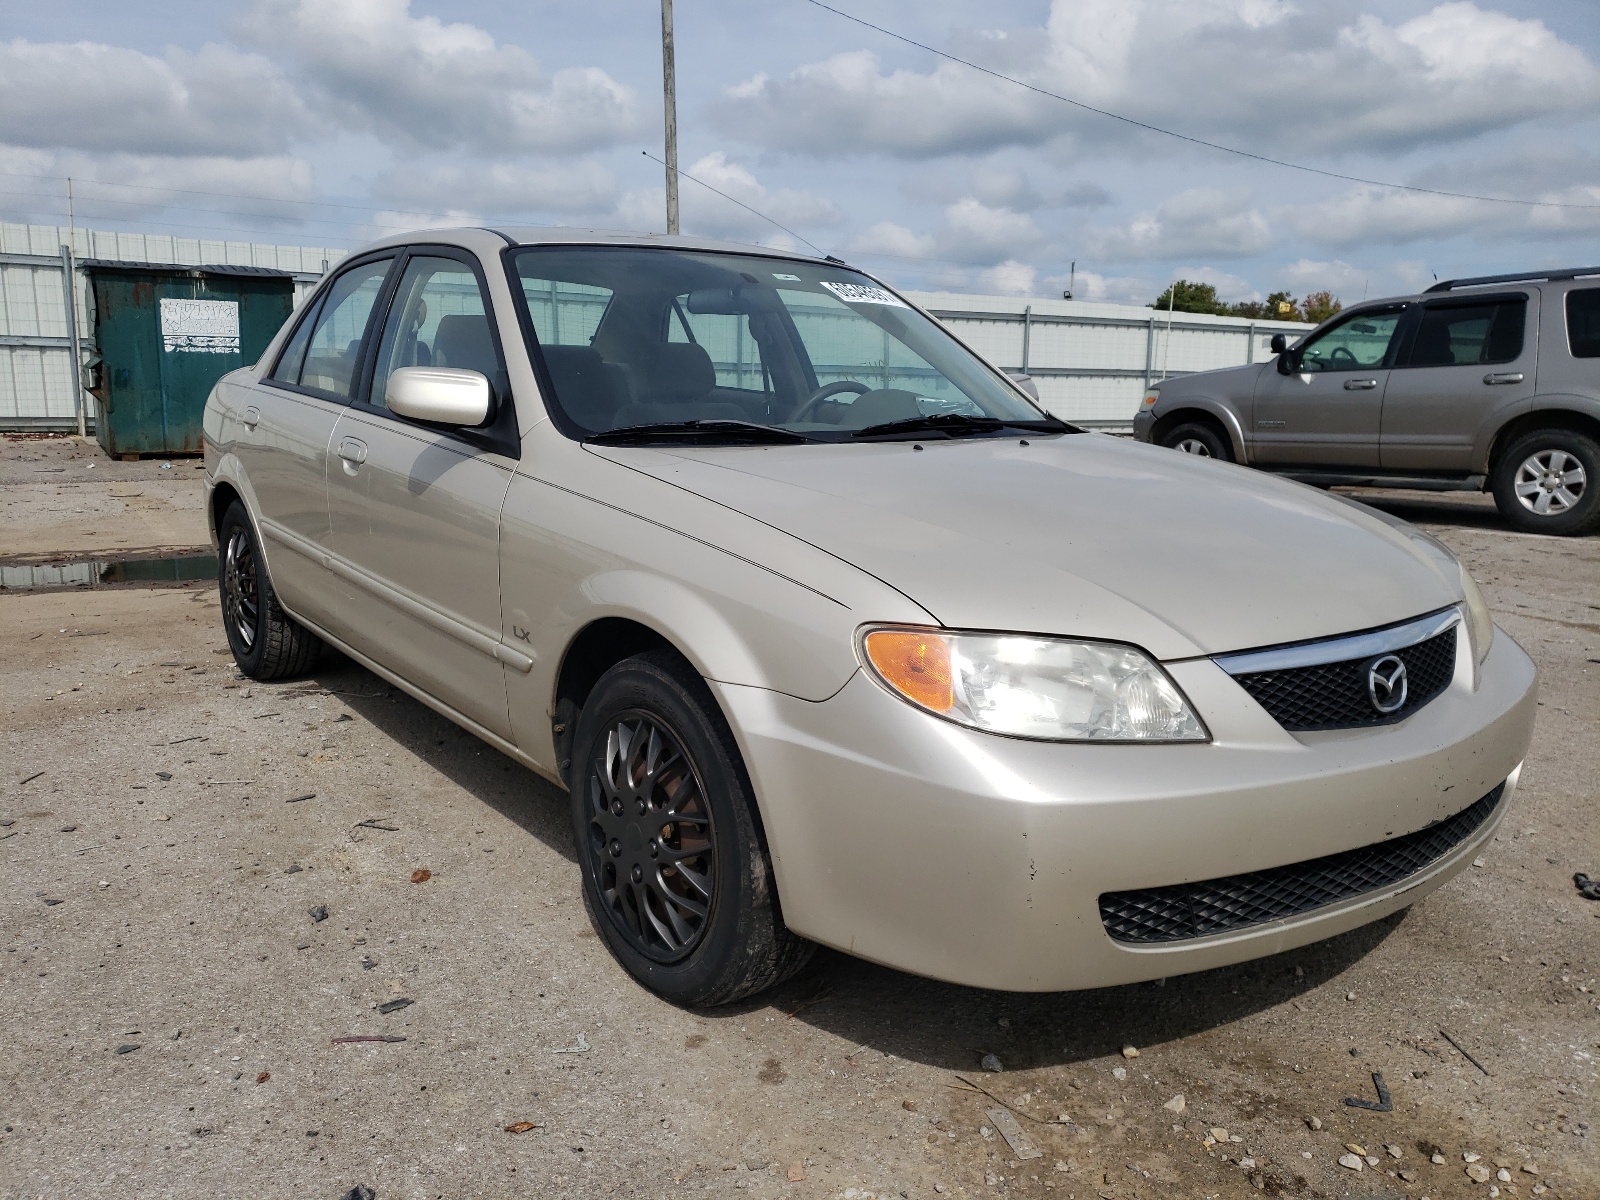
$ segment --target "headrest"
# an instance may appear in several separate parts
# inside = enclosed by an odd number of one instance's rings
[[[711,391],[716,383],[715,370],[709,355],[701,345],[691,343],[653,343],[638,347],[630,363],[639,400],[648,403],[680,403],[699,399]]]
[[[487,318],[480,314],[452,314],[441,317],[432,345],[434,366],[475,370],[492,379],[498,368]]]

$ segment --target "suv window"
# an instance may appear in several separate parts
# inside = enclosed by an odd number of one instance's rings
[[[1407,366],[1424,367],[1501,363],[1513,361],[1521,355],[1527,306],[1525,297],[1487,302],[1427,306],[1421,316],[1408,358]]]
[[[1297,352],[1301,372],[1334,372],[1376,368],[1384,365],[1402,313],[1400,309],[1359,312],[1311,339]]]
[[[384,259],[353,267],[333,282],[317,316],[297,377],[292,379],[279,374],[274,377],[343,401],[348,399],[360,357],[362,342],[371,314],[393,261]],[[286,354],[280,364],[280,370],[287,366],[290,355]]]
[[[1570,290],[1566,298],[1566,311],[1569,347],[1572,355],[1579,358],[1600,358],[1600,287]]]
[[[482,290],[473,269],[462,261],[445,257],[417,256],[408,261],[393,300],[381,340],[370,393],[373,406],[384,407],[386,383],[392,370],[413,366],[451,367],[477,371],[493,381],[500,369]]]

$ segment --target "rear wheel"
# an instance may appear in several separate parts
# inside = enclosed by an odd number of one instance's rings
[[[1200,421],[1188,421],[1175,426],[1163,433],[1159,441],[1162,446],[1202,457],[1210,457],[1227,462],[1234,461],[1232,448],[1220,429],[1208,423]]]
[[[705,1007],[734,1001],[776,984],[801,969],[815,947],[787,931],[779,912],[770,861],[756,817],[750,784],[733,737],[704,684],[675,654],[656,651],[623,661],[599,679],[580,715],[570,775],[573,819],[585,901],[593,925],[619,963],[642,984],[674,1002]]]
[[[1568,429],[1548,429],[1524,435],[1508,446],[1497,464],[1491,483],[1498,510],[1510,523],[1524,530],[1555,535],[1580,535],[1600,530],[1600,444],[1587,435]]]
[[[242,673],[254,679],[268,681],[305,673],[315,664],[323,647],[321,639],[291,619],[280,606],[246,510],[238,500],[229,506],[219,527],[219,585],[226,636],[234,658]]]

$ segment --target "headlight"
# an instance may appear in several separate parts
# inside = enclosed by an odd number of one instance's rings
[[[1458,562],[1461,584],[1464,593],[1467,618],[1467,634],[1472,648],[1475,664],[1482,666],[1494,639],[1495,627],[1485,598],[1465,567]]]
[[[923,628],[880,628],[867,630],[861,638],[862,659],[875,677],[897,695],[938,716],[987,732],[1040,740],[1116,742],[1204,742],[1209,734],[1168,675],[1155,663],[1136,649],[1111,643],[1072,641],[1016,635],[948,632]]]
[[[1141,407],[1146,408],[1153,407],[1159,400],[1160,393],[1158,388],[1152,388],[1145,393]]]

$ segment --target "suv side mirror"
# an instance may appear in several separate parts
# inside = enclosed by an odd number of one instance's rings
[[[1288,344],[1286,334],[1279,332],[1272,335],[1270,343],[1271,352],[1275,354],[1282,354],[1287,348]]]
[[[384,399],[388,408],[397,415],[417,420],[459,426],[481,426],[488,418],[491,406],[491,389],[486,376],[474,370],[436,367],[407,367],[394,370],[387,381]]]

